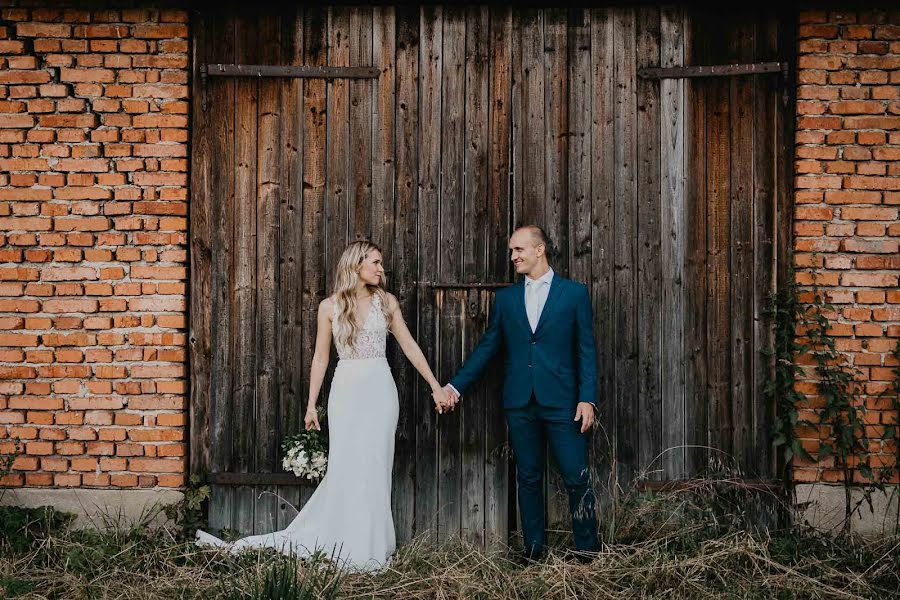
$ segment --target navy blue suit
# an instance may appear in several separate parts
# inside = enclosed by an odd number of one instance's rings
[[[488,327],[479,343],[449,383],[463,395],[502,347],[505,351],[505,372],[503,400],[513,452],[516,459],[519,506],[526,552],[532,554],[543,552],[545,542],[544,499],[543,495],[544,441],[548,441],[558,463],[569,495],[575,545],[580,550],[597,550],[595,502],[587,471],[587,435],[580,432],[581,423],[574,420],[577,402],[596,404],[597,381],[596,358],[590,298],[586,285],[562,277],[555,272],[536,330],[532,332],[525,309],[524,281],[498,290],[491,310]]]

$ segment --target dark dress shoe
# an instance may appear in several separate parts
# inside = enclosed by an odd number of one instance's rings
[[[571,558],[576,560],[583,564],[591,564],[599,555],[599,551],[595,550],[569,550],[567,554]]]
[[[521,567],[528,567],[537,564],[546,558],[546,552],[522,552],[515,555],[515,563]]]

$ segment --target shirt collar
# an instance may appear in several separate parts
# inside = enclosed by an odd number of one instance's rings
[[[532,279],[526,275],[525,280],[526,285],[533,283],[542,283],[551,284],[552,280],[554,276],[554,272],[552,268],[550,268],[547,273],[542,276],[536,280]]]

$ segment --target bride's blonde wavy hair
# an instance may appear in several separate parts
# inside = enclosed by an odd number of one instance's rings
[[[380,247],[368,240],[361,240],[350,243],[346,248],[338,261],[333,290],[338,309],[336,320],[336,339],[340,344],[353,347],[363,323],[357,323],[356,313],[357,303],[355,292],[355,288],[358,282],[358,269],[371,252],[376,251],[383,254]],[[386,278],[382,277],[379,285],[366,285],[369,292],[379,297],[382,312],[389,321],[389,314],[387,310],[386,292],[383,286]]]

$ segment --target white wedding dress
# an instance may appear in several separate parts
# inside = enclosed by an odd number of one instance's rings
[[[379,296],[375,295],[353,348],[336,344],[339,357],[328,398],[328,461],[326,473],[309,500],[285,529],[266,534],[253,535],[228,543],[202,530],[197,531],[195,544],[223,547],[234,553],[250,548],[271,547],[285,553],[305,557],[318,549],[335,558],[347,569],[357,571],[376,570],[388,565],[396,546],[394,526],[391,510],[391,487],[395,434],[399,413],[398,393],[385,353],[388,325],[382,312]]]

